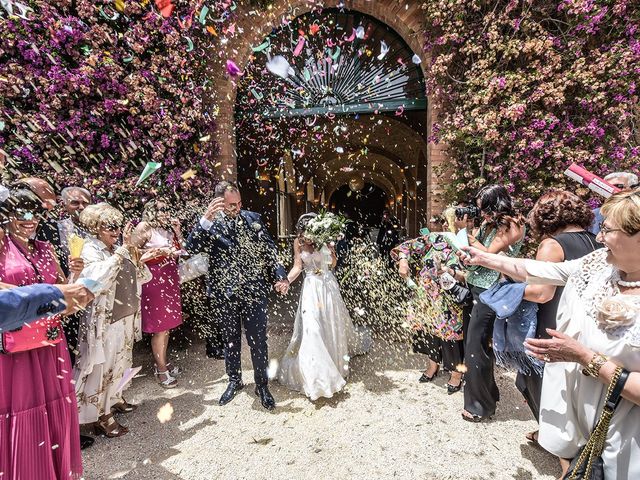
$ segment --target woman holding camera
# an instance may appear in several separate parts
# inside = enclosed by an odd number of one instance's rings
[[[494,285],[500,279],[500,272],[483,267],[472,267],[467,277],[467,281],[473,295],[474,303],[469,320],[464,326],[465,378],[463,419],[472,422],[479,422],[495,414],[499,393],[494,376],[494,366],[495,360],[490,343],[492,339],[495,313],[491,308],[480,301],[479,295]],[[457,213],[464,213],[458,216],[465,220],[469,217],[479,217],[481,221],[480,226],[468,235],[469,245],[481,251],[492,253],[501,253],[514,257],[518,255],[522,247],[525,234],[524,219],[516,212],[509,194],[503,185],[486,185],[476,194],[475,207],[468,207],[462,212],[458,209]]]

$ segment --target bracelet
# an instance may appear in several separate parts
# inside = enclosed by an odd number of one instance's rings
[[[408,256],[404,253],[399,253],[398,255],[398,259],[401,260],[407,260],[408,258]]]
[[[596,379],[599,375],[599,372],[602,366],[608,361],[607,357],[600,353],[595,353],[587,365],[583,368],[582,373],[586,376],[590,376]]]

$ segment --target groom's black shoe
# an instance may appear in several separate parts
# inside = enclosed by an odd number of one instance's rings
[[[225,405],[231,401],[242,388],[244,388],[244,385],[241,380],[233,381],[232,379],[229,383],[227,388],[221,397],[220,396],[219,405]]]
[[[275,401],[269,390],[267,384],[263,385],[257,385],[255,389],[255,394],[260,397],[261,403],[264,408],[268,410],[273,410],[276,406]]]

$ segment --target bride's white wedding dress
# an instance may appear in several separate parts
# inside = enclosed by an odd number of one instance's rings
[[[370,349],[372,342],[369,331],[363,328],[355,329],[340,292],[336,278],[329,268],[322,252],[316,250],[312,253],[303,251],[301,255],[305,276],[295,321],[293,335],[286,352],[279,365],[278,378],[280,383],[305,394],[313,401],[321,397],[331,397],[343,388],[349,373],[349,364],[350,356],[364,353]]]

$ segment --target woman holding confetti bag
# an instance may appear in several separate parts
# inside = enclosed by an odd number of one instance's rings
[[[278,378],[280,383],[305,394],[313,401],[321,397],[330,398],[344,387],[349,371],[349,355],[365,353],[370,349],[372,342],[369,332],[365,330],[359,331],[354,327],[341,295],[338,283],[332,271],[336,264],[336,257],[333,245],[343,231],[344,221],[330,213],[317,214],[311,213],[302,216],[297,223],[298,236],[294,243],[294,265],[287,278],[291,284],[304,271],[305,277],[296,316],[293,335],[286,352],[280,363]]]
[[[450,376],[447,386],[448,393],[453,394],[461,390],[463,371],[463,343],[462,336],[463,318],[470,313],[470,293],[466,286],[462,269],[452,248],[447,242],[445,237],[437,231],[403,243],[392,250],[391,258],[398,263],[399,274],[414,286],[415,292],[410,311],[409,319],[416,329],[414,350],[429,356],[429,363],[419,380],[422,383],[430,382],[437,376],[441,361],[445,370],[449,372]],[[417,283],[411,280],[411,270],[416,273]],[[448,217],[446,209],[444,217]]]
[[[173,388],[177,386],[176,376],[181,373],[181,369],[168,361],[167,354],[170,330],[182,325],[182,311],[180,285],[177,260],[181,254],[183,241],[179,220],[171,218],[168,205],[160,200],[148,202],[145,206],[142,221],[136,228],[134,235],[135,243],[145,255],[147,264],[153,276],[152,280],[142,288],[142,332],[153,334],[151,343],[155,364],[154,372],[158,382],[163,388]]]

